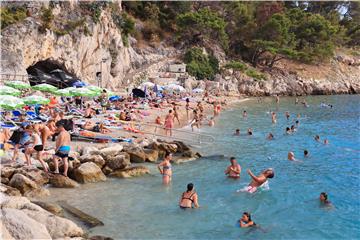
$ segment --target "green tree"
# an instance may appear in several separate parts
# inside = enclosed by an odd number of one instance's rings
[[[228,36],[225,31],[226,23],[223,18],[216,13],[206,8],[203,8],[196,12],[190,12],[179,15],[177,19],[177,24],[180,36],[183,40],[188,39],[190,44],[201,42],[204,40],[212,40],[219,41],[224,49],[228,49]]]
[[[210,79],[210,80],[214,79],[215,74],[219,72],[219,63],[217,59],[212,55],[208,55],[204,54],[201,48],[193,47],[186,52],[184,56],[184,62],[187,63],[187,70],[189,74],[196,77],[196,79]]]

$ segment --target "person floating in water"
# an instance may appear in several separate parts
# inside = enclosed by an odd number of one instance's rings
[[[172,179],[172,171],[171,167],[172,167],[170,162],[172,159],[172,155],[170,152],[166,152],[165,154],[164,161],[162,161],[159,165],[158,163],[158,168],[163,177],[163,184],[165,184],[166,185],[170,183]],[[162,170],[161,168],[162,166]]]
[[[315,141],[320,142],[320,137],[321,136],[317,135],[314,137]]]
[[[266,139],[269,140],[273,140],[274,139],[274,135],[270,132],[267,137]]]
[[[329,207],[333,207],[332,203],[328,200],[328,194],[325,192],[321,192],[320,195],[319,199],[320,201],[321,206]]]
[[[240,227],[243,228],[252,227],[256,226],[256,224],[251,218],[251,214],[247,212],[244,212],[241,219],[239,221]]]
[[[328,145],[329,143],[328,139],[325,139],[324,142],[325,145]]]
[[[236,136],[240,136],[240,129],[236,129],[234,134],[232,135]]]
[[[231,165],[227,167],[226,171],[225,169],[225,174],[229,176],[228,177],[236,179],[240,178],[241,168],[240,164],[238,164],[235,157],[231,157],[230,160]]]
[[[275,124],[276,124],[277,120],[276,114],[277,113],[273,112],[271,114],[272,119],[272,123]]]
[[[247,111],[245,109],[243,112],[243,116],[242,114],[243,118],[247,118]]]
[[[252,136],[253,134],[252,128],[249,128],[248,131],[247,131],[249,136]]]
[[[288,152],[288,160],[291,161],[296,161],[295,156],[293,152]]]
[[[309,153],[308,150],[304,150],[304,157],[309,157]]]
[[[183,193],[180,199],[179,203],[179,207],[183,209],[192,208],[198,208],[200,207],[198,203],[198,196],[196,192],[195,193],[194,185],[191,183],[190,182],[187,186],[187,191]]]
[[[285,113],[285,115],[287,120],[289,120],[290,116],[290,114],[287,110]]]
[[[286,134],[288,135],[292,134],[292,132],[290,128],[288,127],[286,127]]]
[[[273,169],[269,168],[265,170],[258,176],[256,176],[250,171],[252,170],[248,169],[247,172],[250,176],[252,179],[252,180],[245,190],[248,192],[252,193],[256,192],[258,187],[260,187],[264,184],[266,183],[269,178],[273,178],[275,174],[274,173]]]

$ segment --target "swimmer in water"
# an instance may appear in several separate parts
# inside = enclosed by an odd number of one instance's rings
[[[274,135],[271,133],[269,133],[266,139],[269,140],[273,140],[274,139]]]
[[[332,207],[332,203],[328,200],[328,196],[326,192],[321,192],[320,194],[319,201],[320,199],[320,204],[323,206]]]
[[[298,127],[299,127],[300,123],[299,124],[299,120],[296,120],[295,122],[295,126]]]
[[[249,128],[248,131],[247,131],[249,136],[252,136],[253,134],[252,128]]]
[[[328,145],[329,143],[328,139],[325,139],[324,142],[325,145]]]
[[[294,132],[293,133],[297,131],[294,125],[292,125],[290,129],[292,131],[290,132]]]
[[[239,221],[240,227],[243,228],[251,227],[256,226],[255,222],[251,220],[251,214],[247,212],[244,212],[242,217]]]
[[[297,114],[297,117],[298,119],[302,117],[301,116],[300,114]]]
[[[293,152],[288,152],[288,160],[291,161],[296,161],[295,156]]]
[[[286,127],[286,134],[290,135],[292,132],[290,128],[288,127]]]
[[[236,179],[240,178],[241,168],[240,164],[238,164],[235,157],[231,157],[230,160],[231,165],[227,167],[227,168],[224,172],[226,176],[227,174],[229,178],[233,178]]]
[[[279,104],[280,100],[278,93],[276,96],[276,103]]]
[[[304,150],[304,157],[309,157],[309,153],[308,150]]]
[[[209,121],[208,125],[211,127],[215,125],[214,117],[211,117]]]
[[[288,121],[290,117],[290,113],[287,111],[286,110],[285,115],[287,119]]]
[[[256,176],[250,171],[252,170],[248,169],[247,172],[250,176],[252,179],[252,180],[246,189],[246,191],[251,192],[249,193],[254,193],[257,189],[259,187],[266,182],[269,178],[273,178],[274,177],[274,173],[273,169],[270,168],[265,170],[258,176]]]
[[[247,118],[247,111],[245,109],[243,112],[243,118]]]
[[[240,129],[236,129],[234,134],[232,135],[236,136],[240,136]]]
[[[320,137],[321,136],[317,135],[314,137],[315,141],[320,142]]]
[[[276,124],[277,120],[276,113],[274,112],[271,113],[272,117],[272,123],[275,124]]]
[[[192,208],[199,208],[198,200],[198,196],[194,189],[194,187],[192,183],[189,183],[187,186],[187,191],[183,193],[180,199],[179,203],[179,207],[183,209]]]
[[[295,100],[295,104],[296,106],[299,102],[299,100],[296,96]]]

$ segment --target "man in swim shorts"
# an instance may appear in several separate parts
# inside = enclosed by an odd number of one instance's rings
[[[251,193],[254,193],[257,189],[259,187],[265,183],[269,178],[273,178],[274,177],[274,173],[273,169],[270,168],[265,170],[258,176],[256,176],[250,171],[252,170],[248,169],[247,172],[250,176],[252,179],[246,190]]]
[[[231,157],[230,159],[231,165],[227,167],[227,169],[225,171],[225,175],[228,175],[228,177],[236,179],[240,178],[241,168],[240,164],[238,164],[235,157]]]
[[[60,158],[63,162],[64,166],[64,170],[63,175],[67,177],[68,165],[68,156],[70,151],[70,147],[71,141],[70,134],[66,131],[62,122],[58,122],[57,125],[57,130],[59,134],[56,140],[56,147],[54,159],[53,159],[55,167],[55,173],[59,173],[58,159],[59,160]]]

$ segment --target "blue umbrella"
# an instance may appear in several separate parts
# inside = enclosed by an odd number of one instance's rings
[[[158,88],[157,84],[155,84],[153,90],[153,92],[157,93],[158,92]]]
[[[123,99],[121,98],[123,97],[119,96],[116,95],[111,97],[110,96],[109,101],[113,101],[111,102],[116,101]]]
[[[81,81],[78,81],[74,82],[72,86],[75,87],[83,87],[87,86],[87,84]]]

